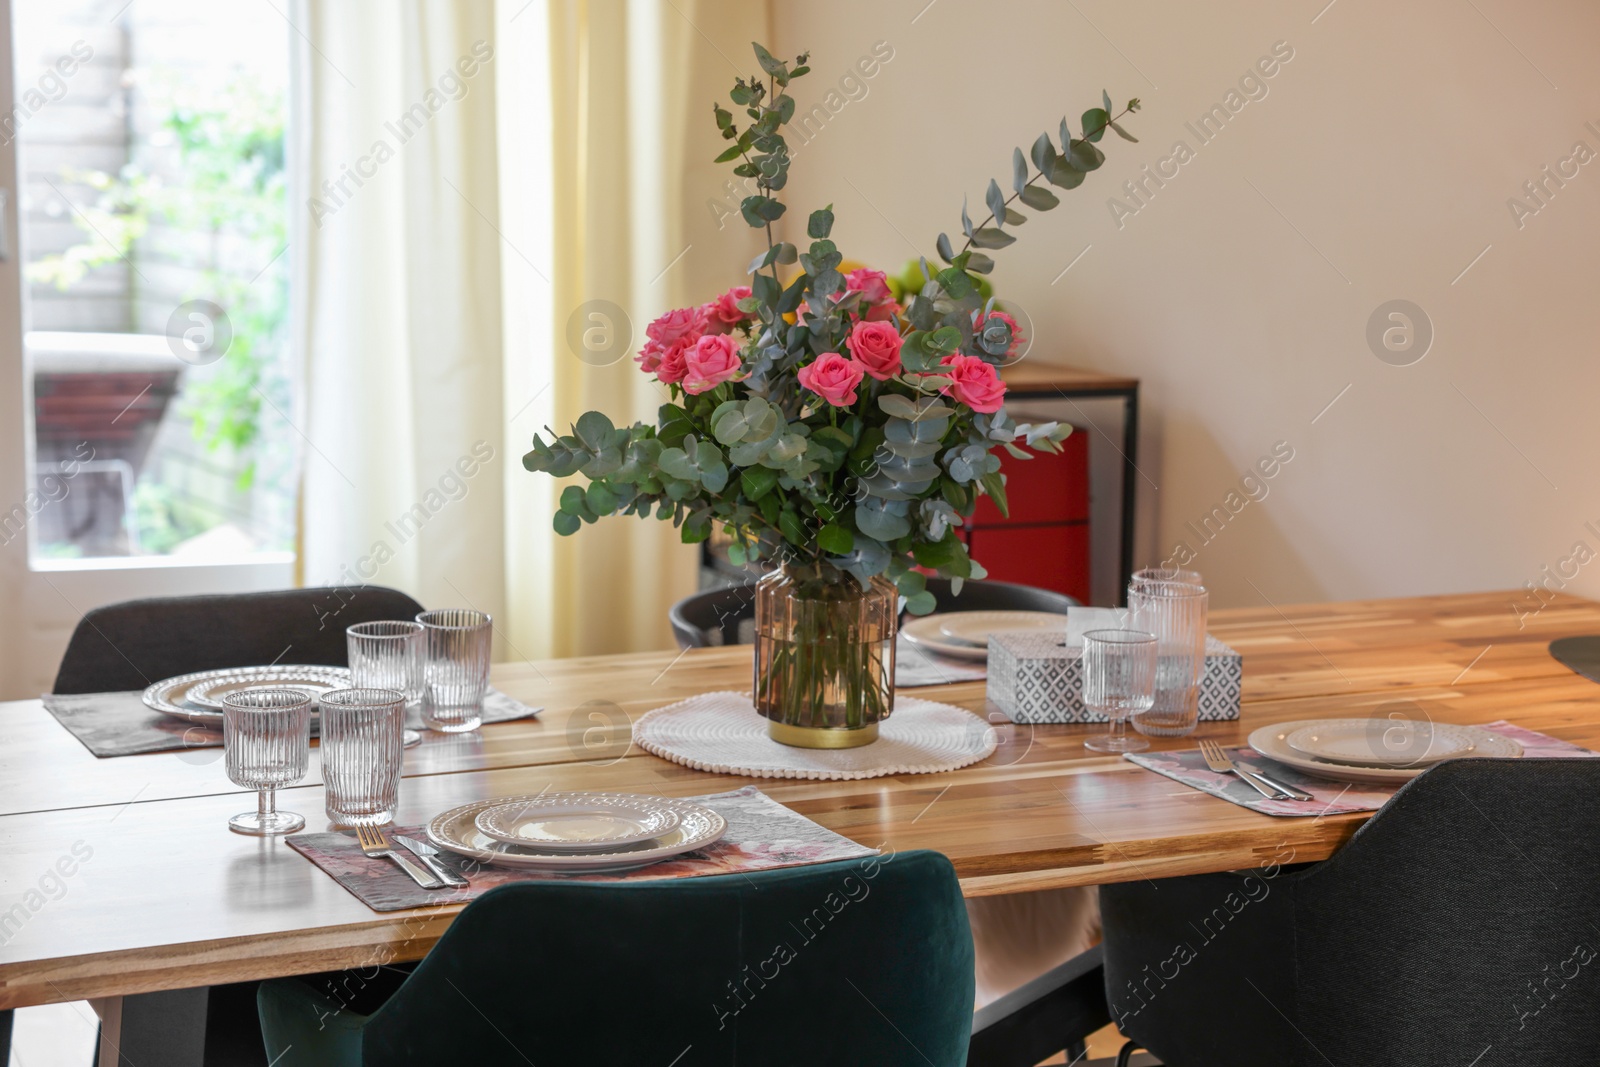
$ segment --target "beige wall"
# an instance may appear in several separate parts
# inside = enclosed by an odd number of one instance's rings
[[[917,250],[931,255],[937,230],[956,232],[963,193],[979,204],[988,177],[1007,178],[1011,150],[1095,103],[1103,86],[1118,101],[1141,96],[1145,109],[1126,123],[1142,143],[1107,140],[1108,163],[1051,213],[1032,217],[998,258],[997,286],[1030,313],[1038,340],[1031,357],[1135,374],[1145,381],[1140,563],[1158,560],[1187,539],[1222,605],[1521,587],[1570,555],[1579,540],[1600,553],[1600,477],[1596,463],[1595,283],[1600,277],[1600,161],[1585,166],[1519,227],[1507,201],[1581,142],[1600,153],[1600,6],[1569,0],[1520,7],[1503,0],[1411,0],[1400,6],[1357,0],[1170,2],[897,0],[881,2],[775,2],[776,44],[790,54],[809,47],[814,74],[795,86],[804,111],[881,40],[895,55],[799,154],[787,199],[795,216],[832,200],[845,255],[896,267]],[[1380,362],[1365,338],[1369,316],[1392,298],[1420,304],[1436,331],[1430,352],[1409,367]],[[1294,457],[1204,547],[1185,525],[1212,510],[1279,441]],[[1185,127],[1223,98],[1277,41],[1294,53],[1207,145]],[[1195,156],[1118,227],[1107,201],[1165,156],[1182,139]],[[1600,563],[1572,564],[1567,588],[1600,596]]]

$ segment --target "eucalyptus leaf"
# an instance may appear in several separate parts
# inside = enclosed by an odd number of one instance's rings
[[[1106,125],[1110,120],[1109,109],[1094,108],[1084,112],[1081,119],[1084,132],[1084,139],[1093,142],[1097,142],[1103,137]]]
[[[1074,143],[1073,147],[1067,158],[1072,167],[1081,171],[1088,172],[1099,168],[1105,162],[1105,156],[1098,148],[1086,141],[1079,141]]]
[[[974,232],[974,226],[968,212],[967,200],[964,196],[961,214],[961,220],[964,235],[970,239]]]
[[[1072,189],[1082,184],[1086,175],[1084,171],[1074,168],[1066,157],[1058,157],[1047,177],[1050,184],[1066,189]]]
[[[1048,133],[1041,133],[1032,146],[1030,152],[1032,160],[1035,166],[1041,173],[1048,175],[1054,161],[1057,157],[1057,153]]]
[[[950,240],[946,234],[941,232],[936,240],[936,249],[941,258],[947,263],[954,259],[954,253]]]
[[[987,255],[975,251],[970,253],[967,266],[968,270],[982,274],[988,274],[994,269],[995,261]]]
[[[986,203],[997,225],[1003,223],[1005,216],[1005,200],[1002,192],[997,182],[991,178],[986,193]]]
[[[809,237],[815,239],[828,238],[834,219],[831,204],[827,208],[819,209],[812,212],[809,218],[807,232]]]
[[[1121,125],[1114,121],[1110,121],[1108,126],[1123,139],[1134,143],[1138,143],[1138,139],[1126,131]]]
[[[974,232],[971,239],[973,244],[978,248],[993,249],[1003,248],[1015,242],[1016,238],[996,228],[987,227]]]
[[[1015,148],[1013,158],[1013,189],[1019,194],[1026,188],[1029,180],[1029,169],[1027,160],[1020,148]]]
[[[1051,210],[1060,204],[1059,198],[1048,190],[1040,186],[1028,186],[1021,191],[1019,198],[1023,204],[1035,210],[1044,211]]]
[[[599,411],[588,411],[581,415],[576,422],[575,431],[579,439],[589,448],[597,451],[607,446],[614,431],[614,427],[610,419]]]

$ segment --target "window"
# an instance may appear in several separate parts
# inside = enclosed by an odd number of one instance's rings
[[[232,563],[292,551],[295,526],[296,436],[290,425],[288,214],[285,165],[288,41],[283,19],[271,5],[171,0],[21,0],[13,5],[17,99],[4,136],[18,139],[25,358],[33,389],[33,480],[40,497],[50,501],[30,527],[35,568],[72,567],[74,559]]]

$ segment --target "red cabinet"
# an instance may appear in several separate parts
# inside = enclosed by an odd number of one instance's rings
[[[972,557],[986,568],[990,579],[1020,583],[1062,592],[1088,603],[1090,592],[1089,502],[1087,433],[1080,428],[1067,438],[1060,455],[1038,455],[1023,461],[1001,451],[1002,471],[1006,477],[1010,517],[1002,517],[990,498],[982,497],[963,534]]]

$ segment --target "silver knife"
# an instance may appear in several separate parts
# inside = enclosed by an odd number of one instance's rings
[[[1268,785],[1288,795],[1298,801],[1307,802],[1315,799],[1314,795],[1310,793],[1287,784],[1260,771],[1248,771],[1253,775]]]
[[[396,835],[398,841],[410,852],[421,860],[435,876],[448,886],[460,888],[469,887],[470,881],[436,858],[439,854],[439,850],[430,845],[404,836]]]

